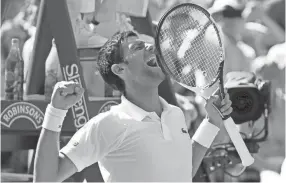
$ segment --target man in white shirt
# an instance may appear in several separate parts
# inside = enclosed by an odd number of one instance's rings
[[[192,140],[188,134],[184,115],[181,109],[168,103],[158,95],[158,85],[164,80],[165,76],[157,63],[153,46],[139,39],[135,33],[130,32],[116,33],[102,48],[99,54],[98,69],[106,83],[123,93],[121,104],[112,107],[111,110],[94,117],[72,137],[70,141],[63,149],[59,150],[59,136],[63,121],[67,111],[71,106],[80,101],[83,91],[79,84],[72,82],[61,82],[56,85],[53,93],[51,102],[47,107],[44,121],[36,152],[34,177],[36,182],[60,182],[94,163],[98,162],[103,177],[106,182],[173,182],[178,181],[191,182],[208,148],[219,131],[222,121],[221,117],[212,104],[219,104],[219,108],[223,115],[228,115],[232,112],[231,103],[228,95],[220,102],[218,96],[214,95],[207,100],[205,107],[209,117],[203,121]]]

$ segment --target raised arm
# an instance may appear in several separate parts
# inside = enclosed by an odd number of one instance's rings
[[[127,126],[123,125],[114,120],[110,112],[101,113],[95,116],[91,119],[80,129],[76,132],[66,146],[59,150],[59,138],[61,125],[68,108],[69,108],[80,100],[83,93],[83,89],[79,85],[72,82],[64,82],[57,84],[52,96],[52,103],[47,108],[43,125],[36,152],[35,164],[34,181],[37,182],[62,182],[76,172],[80,172],[85,168],[99,161],[110,152],[117,149],[120,145],[123,139]]]
[[[192,138],[192,147],[193,151],[192,156],[192,176],[194,177],[207,151],[213,142],[216,136],[219,132],[223,124],[223,120],[216,109],[214,108],[213,104],[216,104],[223,115],[226,116],[230,115],[232,111],[231,102],[229,99],[229,96],[225,90],[226,96],[221,102],[218,96],[218,95],[211,96],[207,101],[205,107],[208,117],[202,122]]]
[[[34,182],[61,182],[63,181],[72,175],[77,171],[76,167],[72,161],[64,155],[59,153],[59,140],[60,132],[62,125],[64,119],[68,109],[74,104],[79,101],[83,93],[83,89],[80,85],[73,82],[61,82],[56,84],[52,97],[51,104],[49,104],[46,110],[42,129],[40,135],[36,151],[35,161],[34,168]]]

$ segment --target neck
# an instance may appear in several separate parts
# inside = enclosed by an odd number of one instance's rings
[[[125,97],[131,102],[137,106],[148,112],[156,112],[158,116],[161,116],[162,110],[163,110],[160,101],[158,91],[158,87],[152,88],[153,89],[148,88],[148,90],[146,86],[137,86],[127,87],[126,85],[126,90]]]

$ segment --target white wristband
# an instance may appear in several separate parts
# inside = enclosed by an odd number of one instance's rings
[[[202,122],[192,138],[192,139],[200,144],[205,147],[208,148],[210,147],[213,141],[218,133],[220,129],[216,126],[212,124],[207,120],[209,119],[204,119],[203,122]]]
[[[50,104],[46,107],[45,116],[43,121],[42,128],[56,132],[60,132],[61,130],[64,119],[68,110],[63,110],[55,108]]]

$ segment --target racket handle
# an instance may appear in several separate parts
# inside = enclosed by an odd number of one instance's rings
[[[232,118],[230,117],[226,119],[225,118],[224,123],[225,127],[240,157],[243,166],[249,166],[254,163],[254,159],[251,155],[242,138]]]

